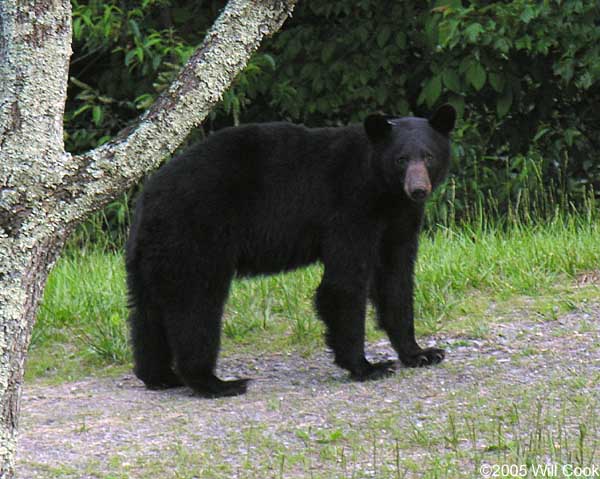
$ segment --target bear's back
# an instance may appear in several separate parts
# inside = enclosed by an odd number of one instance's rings
[[[261,206],[266,207],[278,202],[292,203],[303,198],[318,196],[324,201],[346,170],[352,166],[352,162],[362,163],[366,154],[366,139],[362,138],[360,127],[332,128],[309,128],[284,122],[262,123],[224,129],[208,137],[205,141],[195,144],[169,162],[150,178],[145,187],[146,197],[157,202],[173,204],[189,203],[198,205],[212,202],[222,210],[236,209]]]
[[[360,127],[312,129],[283,122],[249,125],[224,129],[210,136],[203,142],[194,145],[162,167],[147,183],[144,190],[143,224],[146,231],[161,232],[160,237],[173,236],[171,243],[180,245],[181,237],[192,237],[199,241],[212,237],[235,245],[238,274],[269,273],[297,267],[315,261],[319,256],[323,231],[333,216],[338,215],[346,191],[355,192],[356,188],[350,182],[363,181],[364,175],[357,173],[356,168],[365,163],[368,145]]]

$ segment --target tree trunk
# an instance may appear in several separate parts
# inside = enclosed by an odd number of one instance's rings
[[[60,182],[60,174],[63,170],[64,153],[62,123],[66,93],[70,52],[70,0],[29,3],[1,0],[0,5],[0,93],[0,228],[0,405],[0,477],[12,477],[23,368],[36,310],[49,269],[58,252],[66,229],[47,219],[55,205],[48,201],[48,188]]]
[[[0,0],[0,478],[13,477],[19,406],[24,364],[36,311],[48,273],[61,250],[68,233],[91,213],[115,198],[155,167],[183,141],[192,128],[202,121],[265,37],[277,31],[293,9],[296,0],[234,0],[230,2],[175,82],[133,126],[120,133],[115,140],[86,154],[73,157],[64,151],[62,121],[66,96],[71,36],[71,0]]]

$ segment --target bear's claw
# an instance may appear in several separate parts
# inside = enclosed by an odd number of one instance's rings
[[[443,361],[445,357],[445,352],[443,349],[435,348],[427,348],[418,351],[412,354],[402,355],[400,359],[403,364],[408,367],[422,367],[437,364]]]

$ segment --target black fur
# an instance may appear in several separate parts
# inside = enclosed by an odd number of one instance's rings
[[[221,317],[233,277],[278,273],[322,261],[325,272],[315,297],[316,310],[327,327],[326,343],[333,349],[336,364],[350,371],[352,377],[360,381],[390,374],[391,363],[371,364],[364,357],[364,327],[367,298],[376,306],[379,325],[386,331],[401,361],[410,367],[441,362],[444,350],[420,348],[415,339],[413,321],[413,272],[424,205],[422,199],[446,177],[450,154],[448,134],[453,129],[455,116],[452,107],[444,106],[431,119],[370,116],[363,125],[312,129],[285,123],[256,124],[222,130],[174,159],[150,178],[139,197],[127,247],[126,263],[131,305],[131,325],[136,375],[150,388],[166,388],[185,384],[201,395],[214,396],[242,394],[246,389],[246,380],[221,381],[214,374],[220,343]]]

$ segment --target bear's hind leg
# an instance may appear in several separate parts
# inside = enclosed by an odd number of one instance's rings
[[[220,346],[221,318],[224,304],[227,298],[230,283],[233,275],[221,278],[211,277],[208,284],[189,294],[182,295],[177,303],[177,309],[172,311],[168,315],[166,323],[167,332],[172,349],[174,353],[177,373],[190,388],[199,395],[211,398],[244,394],[246,392],[248,379],[231,380],[225,381],[218,378],[214,373]]]
[[[172,356],[165,332],[159,313],[152,310],[141,310],[134,307],[130,316],[131,334],[134,357],[134,372],[137,377],[144,382],[148,389],[163,389],[182,386],[183,382],[174,372],[172,368]]]

